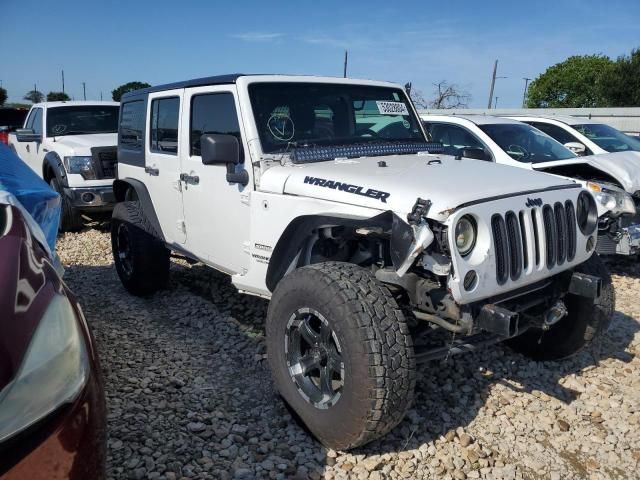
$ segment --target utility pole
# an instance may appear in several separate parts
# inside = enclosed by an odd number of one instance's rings
[[[83,95],[85,101],[86,99],[86,83],[84,82],[82,82],[83,88]]]
[[[498,61],[499,60],[495,60],[493,70],[491,82],[489,98],[488,105],[488,109],[491,109],[492,103],[495,84],[497,71]]]
[[[64,70],[61,70],[62,86],[62,92],[65,93],[65,85]]]
[[[494,107],[492,108],[496,109],[497,108],[498,98],[500,97],[496,96],[495,98]]]
[[[344,60],[344,64],[343,77],[346,78],[347,76],[347,72],[348,56],[348,52],[349,51],[345,50]]]
[[[102,102],[103,98],[103,94],[101,90],[100,95],[100,99]]]
[[[533,80],[531,78],[523,77],[523,80],[525,80],[525,84],[524,91],[523,95],[522,108],[526,108],[526,101],[528,90],[528,84],[530,80]]]

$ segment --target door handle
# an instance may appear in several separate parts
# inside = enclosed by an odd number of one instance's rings
[[[199,176],[192,176],[185,173],[181,173],[180,176],[180,180],[185,182],[186,184],[191,185],[198,185],[199,183]]]
[[[152,167],[145,167],[145,169],[144,169],[146,173],[152,176],[158,176],[159,174],[159,169]]]

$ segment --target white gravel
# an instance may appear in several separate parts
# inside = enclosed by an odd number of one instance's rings
[[[294,478],[302,479],[469,478],[508,479],[639,478],[640,435],[640,267],[619,261],[611,265],[617,294],[616,315],[608,334],[595,351],[581,353],[568,361],[543,364],[530,361],[501,346],[421,366],[415,404],[402,424],[381,440],[350,453],[327,451],[295,423],[273,391],[264,355],[264,322],[267,302],[237,293],[225,276],[200,266],[174,260],[170,288],[146,300],[126,294],[113,268],[108,232],[94,229],[61,237],[57,249],[66,269],[65,280],[77,294],[95,334],[106,382],[109,436],[109,478],[157,479]]]

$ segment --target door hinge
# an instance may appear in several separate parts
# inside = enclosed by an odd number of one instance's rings
[[[250,205],[250,197],[248,193],[241,193],[240,195],[240,199],[241,203],[246,205]]]
[[[250,254],[250,243],[249,241],[245,241],[244,243],[243,241],[243,250],[246,254]]]
[[[186,234],[186,224],[184,220],[179,220],[177,223],[179,231],[180,231],[184,234]]]
[[[188,185],[198,185],[199,183],[199,176],[195,176],[189,175],[185,173],[181,173],[180,176],[180,180],[184,182]]]

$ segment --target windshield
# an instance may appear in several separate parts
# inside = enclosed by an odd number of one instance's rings
[[[492,124],[480,125],[478,126],[512,158],[521,162],[532,163],[536,163],[575,158],[575,154],[558,142],[544,133],[526,124],[516,124],[507,123],[503,124]]]
[[[254,115],[264,153],[282,152],[294,147],[392,142],[427,142],[403,90],[384,87],[342,84],[288,83],[260,83],[250,85],[249,92]]]
[[[635,151],[640,151],[640,141],[633,138],[623,133],[608,125],[602,124],[581,124],[572,126],[574,128],[599,146],[608,152]]]
[[[70,135],[86,134],[109,133],[117,133],[119,106],[114,105],[112,106],[74,106],[54,107],[47,109],[47,137]]]

